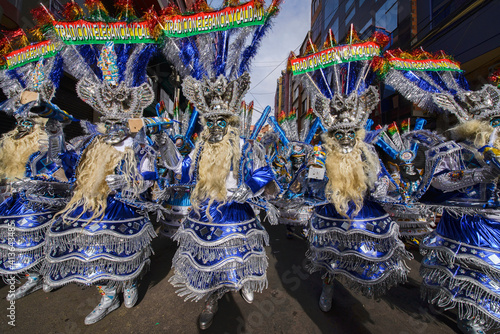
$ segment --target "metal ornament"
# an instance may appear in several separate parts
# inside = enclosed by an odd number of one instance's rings
[[[250,87],[250,77],[247,71],[238,78],[230,82],[222,75],[216,78],[205,78],[198,80],[192,77],[187,77],[182,84],[184,94],[195,106],[199,111],[201,116],[206,118],[219,115],[238,116],[238,109],[246,93]]]
[[[367,120],[371,112],[378,105],[380,98],[377,90],[374,86],[370,86],[360,95],[354,90],[347,96],[336,93],[331,100],[320,94],[316,95],[313,111],[321,120],[329,132],[330,131],[340,129],[358,129],[363,127]]]

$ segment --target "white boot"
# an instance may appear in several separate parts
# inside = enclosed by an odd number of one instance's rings
[[[132,308],[136,303],[138,299],[138,292],[136,284],[134,283],[129,289],[125,289],[123,293],[124,297],[124,301],[125,307],[130,308]]]
[[[332,281],[330,284],[324,283],[323,284],[322,292],[320,297],[319,304],[320,309],[324,312],[326,312],[330,311],[332,305],[333,293],[334,289]]]
[[[20,287],[12,293],[9,293],[6,298],[7,301],[13,301],[23,297],[42,288],[43,284],[43,281],[41,275],[33,273],[29,274],[26,274],[27,278],[27,282]]]
[[[109,288],[105,286],[100,286],[99,289],[102,295],[101,301],[94,309],[85,319],[85,324],[88,325],[98,322],[111,312],[116,309],[120,306],[120,302],[118,297],[116,294],[116,288]]]

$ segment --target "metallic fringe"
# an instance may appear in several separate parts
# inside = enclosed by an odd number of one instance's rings
[[[0,249],[0,257],[4,263],[7,263],[6,267],[10,267],[9,263],[25,263],[24,259],[32,260],[33,258],[37,259],[32,263],[27,266],[17,270],[5,270],[0,267],[0,275],[19,275],[24,273],[28,271],[35,272],[39,272],[44,260],[45,260],[44,243],[42,243],[36,247],[27,250],[19,251],[19,249],[12,250],[12,249]],[[15,261],[10,261],[12,258],[11,254],[15,254]]]
[[[264,245],[269,245],[269,237],[266,231],[254,230],[248,235],[244,237],[236,233],[224,239],[222,243],[209,242],[201,240],[187,231],[180,227],[172,239],[179,243],[179,251],[184,251],[201,260],[205,263],[236,255],[240,252],[249,251],[258,248],[262,248],[263,250]]]
[[[139,234],[131,236],[120,234],[116,232],[111,235],[111,231],[96,233],[91,233],[85,230],[77,229],[73,232],[67,233],[54,233],[49,230],[47,237],[47,254],[51,254],[49,250],[56,249],[66,249],[70,248],[77,249],[87,247],[106,247],[107,252],[114,252],[118,254],[121,254],[125,252],[130,254],[141,250],[149,245],[153,238],[157,236],[151,223],[148,223]]]
[[[399,93],[412,102],[418,105],[422,109],[430,111],[434,111],[436,107],[432,99],[432,94],[420,88],[413,84],[406,78],[405,78],[401,72],[397,70],[392,69],[389,70],[385,79],[385,83],[397,89]]]
[[[45,238],[46,232],[50,225],[51,220],[48,218],[47,222],[36,227],[27,229],[25,228],[19,228],[15,227],[13,231],[9,231],[9,227],[11,230],[12,228],[4,224],[0,225],[0,240],[4,239],[8,240],[9,237],[13,237],[16,239],[25,239],[29,238],[33,240],[42,240]]]
[[[316,243],[323,246],[333,240],[338,241],[343,244],[359,244],[363,243],[376,250],[385,251],[396,246],[400,242],[398,238],[399,232],[399,226],[394,222],[393,225],[387,233],[382,235],[378,235],[362,230],[357,229],[355,230],[347,231],[337,228],[331,228],[323,232],[319,232],[312,228],[309,231],[308,238],[310,244]]]
[[[404,245],[398,240],[393,246],[389,246],[386,248],[378,248],[377,251],[388,253],[382,257],[373,257],[365,256],[359,252],[354,250],[340,251],[333,247],[324,247],[320,248],[310,245],[310,249],[306,253],[308,257],[321,261],[336,261],[342,259],[342,262],[346,262],[358,265],[360,263],[367,265],[384,261],[389,261],[394,257],[398,259],[405,257],[410,259],[414,257],[409,252],[405,251]]]
[[[49,255],[39,271],[45,276],[45,282],[52,287],[59,287],[71,283],[83,283],[87,285],[96,284],[100,282],[106,282],[106,285],[115,287],[119,289],[130,287],[141,275],[149,265],[149,257],[152,253],[152,249],[148,246],[140,253],[131,260],[127,261],[111,261],[108,259],[100,259],[92,261],[84,261],[77,259],[70,259],[57,263],[53,263]],[[89,279],[86,275],[87,271],[91,268],[98,272],[106,273],[104,278],[100,273],[97,278]],[[50,278],[57,274],[63,277],[55,282]],[[132,274],[120,276],[120,273],[128,273],[133,272]],[[70,278],[65,278],[70,274]]]
[[[336,278],[340,280],[351,289],[359,293],[368,298],[377,298],[386,293],[392,287],[402,283],[406,282],[409,269],[403,259],[403,257],[409,255],[403,250],[396,252],[395,257],[384,262],[390,262],[390,269],[380,278],[373,281],[365,280],[355,277],[346,271],[342,271],[333,269],[329,266],[328,268],[318,263],[314,263],[310,252],[306,253],[307,258],[312,262],[307,267],[310,273],[321,271],[324,277],[328,277],[332,279]],[[364,261],[355,256],[345,256],[337,258],[349,263],[347,269],[351,271],[364,271],[367,266],[375,266],[374,269],[378,270],[377,263],[372,261]],[[332,261],[335,261],[334,257],[332,255]]]
[[[189,300],[196,301],[206,298],[213,292],[222,288],[228,291],[238,291],[244,287],[254,291],[260,292],[267,287],[267,281],[266,272],[268,265],[267,256],[264,254],[260,256],[252,256],[243,263],[232,261],[219,268],[208,271],[203,271],[197,270],[196,266],[189,257],[183,256],[178,251],[173,260],[173,265],[176,273],[168,280],[174,287],[179,288],[176,292],[180,297],[184,297],[185,301]],[[237,283],[230,281],[229,277],[235,275],[239,277],[243,277],[241,281]],[[197,286],[207,286],[207,288],[199,289],[192,286],[192,281]],[[256,272],[261,274],[261,276],[249,276]],[[231,287],[228,286],[230,282]]]
[[[421,287],[421,297],[429,303],[448,309],[457,308],[459,319],[468,319],[466,320],[476,319],[486,331],[493,328],[500,329],[500,319],[495,317],[487,310],[477,304],[465,299],[457,299],[448,291],[442,288],[436,288],[425,284],[425,279],[428,278],[441,284],[451,290],[458,287],[469,296],[473,296],[477,300],[489,300],[490,304],[495,304],[500,305],[500,296],[489,292],[480,285],[471,280],[459,279],[449,276],[446,272],[435,269],[421,268],[420,273],[424,277],[424,281]]]
[[[469,254],[458,254],[450,249],[445,247],[435,248],[429,248],[425,246],[423,242],[420,245],[420,253],[424,256],[428,256],[432,252],[437,256],[438,260],[444,263],[453,263],[457,262],[465,264],[468,267],[475,268],[489,276],[490,278],[500,282],[500,269],[495,268],[484,261],[477,257],[473,257]]]

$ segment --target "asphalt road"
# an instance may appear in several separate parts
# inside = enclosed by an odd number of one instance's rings
[[[152,258],[151,269],[144,277],[139,286],[140,295],[138,303],[131,310],[122,306],[99,322],[90,326],[84,325],[84,317],[99,303],[100,297],[95,287],[83,287],[72,284],[48,293],[39,290],[15,302],[15,327],[8,324],[9,304],[5,299],[10,287],[0,282],[0,333],[165,333],[304,333],[308,334],[328,333],[441,334],[458,332],[454,311],[447,311],[433,316],[420,298],[420,277],[418,273],[420,256],[416,250],[412,251],[416,258],[406,263],[412,268],[407,283],[392,289],[379,300],[367,299],[336,283],[332,310],[326,314],[319,310],[318,301],[321,290],[321,280],[318,274],[309,275],[304,268],[307,242],[297,234],[293,239],[286,239],[284,226],[266,226],[270,235],[270,246],[266,248],[269,259],[268,277],[269,287],[261,294],[255,294],[254,304],[247,304],[238,293],[226,294],[219,304],[219,310],[211,327],[205,331],[200,331],[197,326],[197,317],[205,305],[201,302],[186,302],[175,294],[175,290],[167,280],[172,276],[171,261],[177,245],[171,241],[160,237],[152,241],[155,254]]]

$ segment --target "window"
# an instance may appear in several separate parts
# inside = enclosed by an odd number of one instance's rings
[[[339,34],[339,18],[337,17],[334,22],[331,29],[334,35],[338,42]]]
[[[352,19],[356,11],[356,8],[353,8],[352,10],[346,18],[345,21],[346,24],[349,25],[352,23]]]
[[[339,0],[326,0],[324,3],[325,7],[324,12],[324,30],[328,29],[329,28],[329,24],[334,16],[338,9],[339,4]]]
[[[359,29],[360,35],[364,35],[367,30],[372,24],[372,19],[370,18],[366,23],[360,31]]]
[[[354,0],[348,0],[345,5],[345,12],[347,13],[350,8],[351,8],[354,3]]]
[[[321,32],[321,18],[322,17],[318,16],[313,25],[312,30],[312,40],[315,41]]]
[[[314,14],[318,8],[319,2],[319,0],[313,0],[312,5],[312,10],[311,15],[315,15]]]
[[[398,5],[397,0],[389,0],[381,6],[379,10],[375,13],[375,25],[383,28],[390,32],[394,31],[398,25]]]

